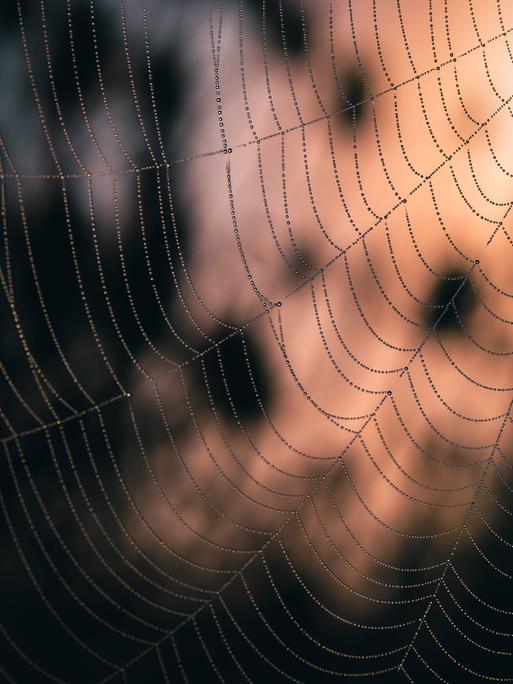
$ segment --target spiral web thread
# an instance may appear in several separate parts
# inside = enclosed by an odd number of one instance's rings
[[[55,76],[48,3],[43,0],[35,13],[17,0],[14,32],[50,170],[25,171],[16,159],[16,141],[2,136],[2,328],[6,331],[2,365],[2,509],[6,556],[5,594],[31,592],[46,616],[32,627],[30,612],[7,612],[1,626],[6,655],[0,671],[6,681],[285,681],[324,681],[341,677],[417,681],[512,681],[511,561],[509,455],[513,386],[508,385],[510,292],[497,265],[510,257],[511,173],[494,138],[497,121],[510,123],[512,98],[493,69],[497,52],[511,66],[510,29],[501,0],[492,8],[496,31],[482,30],[474,3],[455,8],[449,1],[425,3],[431,63],[420,70],[408,29],[408,3],[369,3],[373,24],[357,24],[354,4],[325,3],[331,82],[343,104],[330,110],[315,70],[307,7],[293,9],[278,0],[278,43],[271,47],[267,1],[253,14],[244,2],[190,5],[210,50],[210,90],[220,148],[170,159],[152,73],[152,32],[162,6],[131,8],[121,1],[117,15],[129,101],[141,148],[136,156],[120,131],[101,54],[98,2],[85,3],[97,100],[109,130],[99,135],[81,85],[81,66],[76,53],[76,5],[70,0],[62,6],[77,118],[70,126]],[[225,185],[226,219],[239,263],[241,292],[247,287],[250,316],[228,323],[194,283],[173,203],[182,168],[208,163]],[[338,435],[337,454],[310,453],[312,444],[282,430],[260,389],[247,340],[256,328],[287,381],[286,398],[296,392],[315,418]],[[56,262],[43,263],[33,244],[39,204],[44,193],[58,193],[61,222],[58,232],[74,275],[73,287],[81,304],[79,332],[87,340],[77,353],[57,312],[59,291],[47,291],[40,272],[62,267]],[[262,282],[246,242],[252,227],[239,217],[243,198],[236,177],[245,163],[257,168],[254,193],[266,216],[261,228],[272,241],[273,259],[292,274],[288,281]],[[293,215],[297,198],[287,189],[292,173],[302,177],[310,213],[306,224],[329,249],[316,267],[300,254]],[[260,132],[253,110],[245,38],[254,23],[273,129]],[[305,385],[296,338],[309,326],[334,377],[319,390]],[[222,348],[239,340],[246,375],[258,408],[258,421],[242,416]],[[336,58],[338,17],[344,17],[357,71],[367,90],[358,102],[350,102]],[[384,12],[395,16],[406,62],[400,81],[393,82],[379,23]],[[406,142],[403,121],[414,98],[431,145],[428,168],[417,169],[414,142]],[[125,192],[135,197],[136,231],[145,271],[134,275],[127,258]],[[351,325],[372,337],[380,353],[353,346],[336,290],[342,282],[353,308]],[[227,16],[238,27],[238,84],[223,79]],[[379,198],[365,178],[361,135],[369,138],[388,194]],[[142,278],[170,342],[151,338],[137,292]],[[473,116],[460,72],[469,58],[479,65],[480,118]],[[457,281],[447,301],[435,305],[416,292],[416,280]],[[165,254],[176,307],[170,309],[153,266],[155,244]],[[457,53],[450,38],[463,12],[473,28],[472,45]],[[244,109],[244,136],[231,131],[229,102],[235,86]],[[101,195],[111,193],[113,249],[101,235]],[[305,118],[298,93],[299,72],[315,97],[318,114]],[[302,43],[298,56],[291,56],[287,23],[294,10],[301,21]],[[377,91],[360,50],[363,31],[385,87]],[[328,227],[320,184],[333,185],[339,219]],[[469,232],[453,231],[445,193],[447,185]],[[212,357],[232,416],[223,415],[209,372]],[[443,139],[427,103],[434,91],[450,136]],[[322,130],[322,179],[316,171],[309,134]],[[34,317],[42,321],[52,353],[41,362]],[[267,179],[266,148],[273,146],[282,177]],[[351,175],[338,157],[337,139],[350,140]],[[456,92],[463,119],[453,120],[446,103],[448,88]],[[474,326],[458,307],[464,289],[472,294]],[[126,311],[142,342],[134,353],[124,328]],[[82,210],[88,215],[88,257],[76,225]],[[143,70],[137,72],[130,41],[139,30]],[[447,249],[463,265],[456,276],[443,272]],[[335,412],[328,389],[335,382],[348,390]],[[189,432],[174,423],[175,395],[180,396]],[[482,178],[473,152],[486,148],[488,177]],[[268,432],[286,457],[258,448]],[[277,102],[287,97],[296,117],[283,121]],[[386,158],[392,136],[405,172]],[[283,73],[289,92],[272,90],[275,69]],[[393,125],[382,133],[383,102],[393,110]],[[389,521],[387,500],[401,500],[401,512]],[[119,283],[105,275],[109,258],[118,264]],[[363,536],[351,531],[355,519],[369,519]],[[390,310],[388,328],[378,330],[382,308]],[[171,522],[162,523],[152,510],[155,500]],[[153,457],[164,441],[167,466]],[[376,481],[375,498],[365,498],[370,477]],[[21,287],[30,288],[32,299],[19,304]],[[41,630],[47,630],[49,647],[36,645]],[[457,321],[457,331],[445,333],[447,317]],[[71,130],[80,126],[85,137],[77,145]],[[429,206],[429,246],[425,241],[425,212]],[[442,17],[443,35],[436,34],[434,15]],[[302,168],[289,166],[293,148]],[[397,433],[408,448],[398,454]],[[358,111],[367,110],[364,134]],[[150,198],[158,209],[148,220]],[[401,551],[388,557],[387,543]],[[263,469],[251,470],[250,455]],[[187,440],[196,445],[184,458]],[[109,382],[92,381],[100,372]]]

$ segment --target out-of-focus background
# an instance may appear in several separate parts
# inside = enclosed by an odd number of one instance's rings
[[[511,408],[513,400],[511,252],[513,9],[507,2],[226,0],[220,3],[116,0],[11,1],[0,8],[1,257],[0,460],[2,586],[0,675],[8,682],[326,681],[364,676],[371,681],[511,681]]]

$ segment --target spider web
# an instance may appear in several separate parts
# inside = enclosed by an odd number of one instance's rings
[[[342,677],[389,681],[512,681],[510,452],[513,393],[510,342],[511,177],[506,153],[511,145],[511,12],[504,3],[400,2],[295,3],[276,0],[180,4],[79,1],[30,5],[17,0],[3,10],[1,179],[2,423],[2,677],[7,681],[327,681]]]

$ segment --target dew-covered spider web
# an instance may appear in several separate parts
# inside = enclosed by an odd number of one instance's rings
[[[7,0],[0,10],[1,353],[0,360],[1,678],[7,682],[329,682],[339,679],[397,682],[513,681],[512,500],[513,434],[513,222],[513,5],[505,0],[97,0]]]

